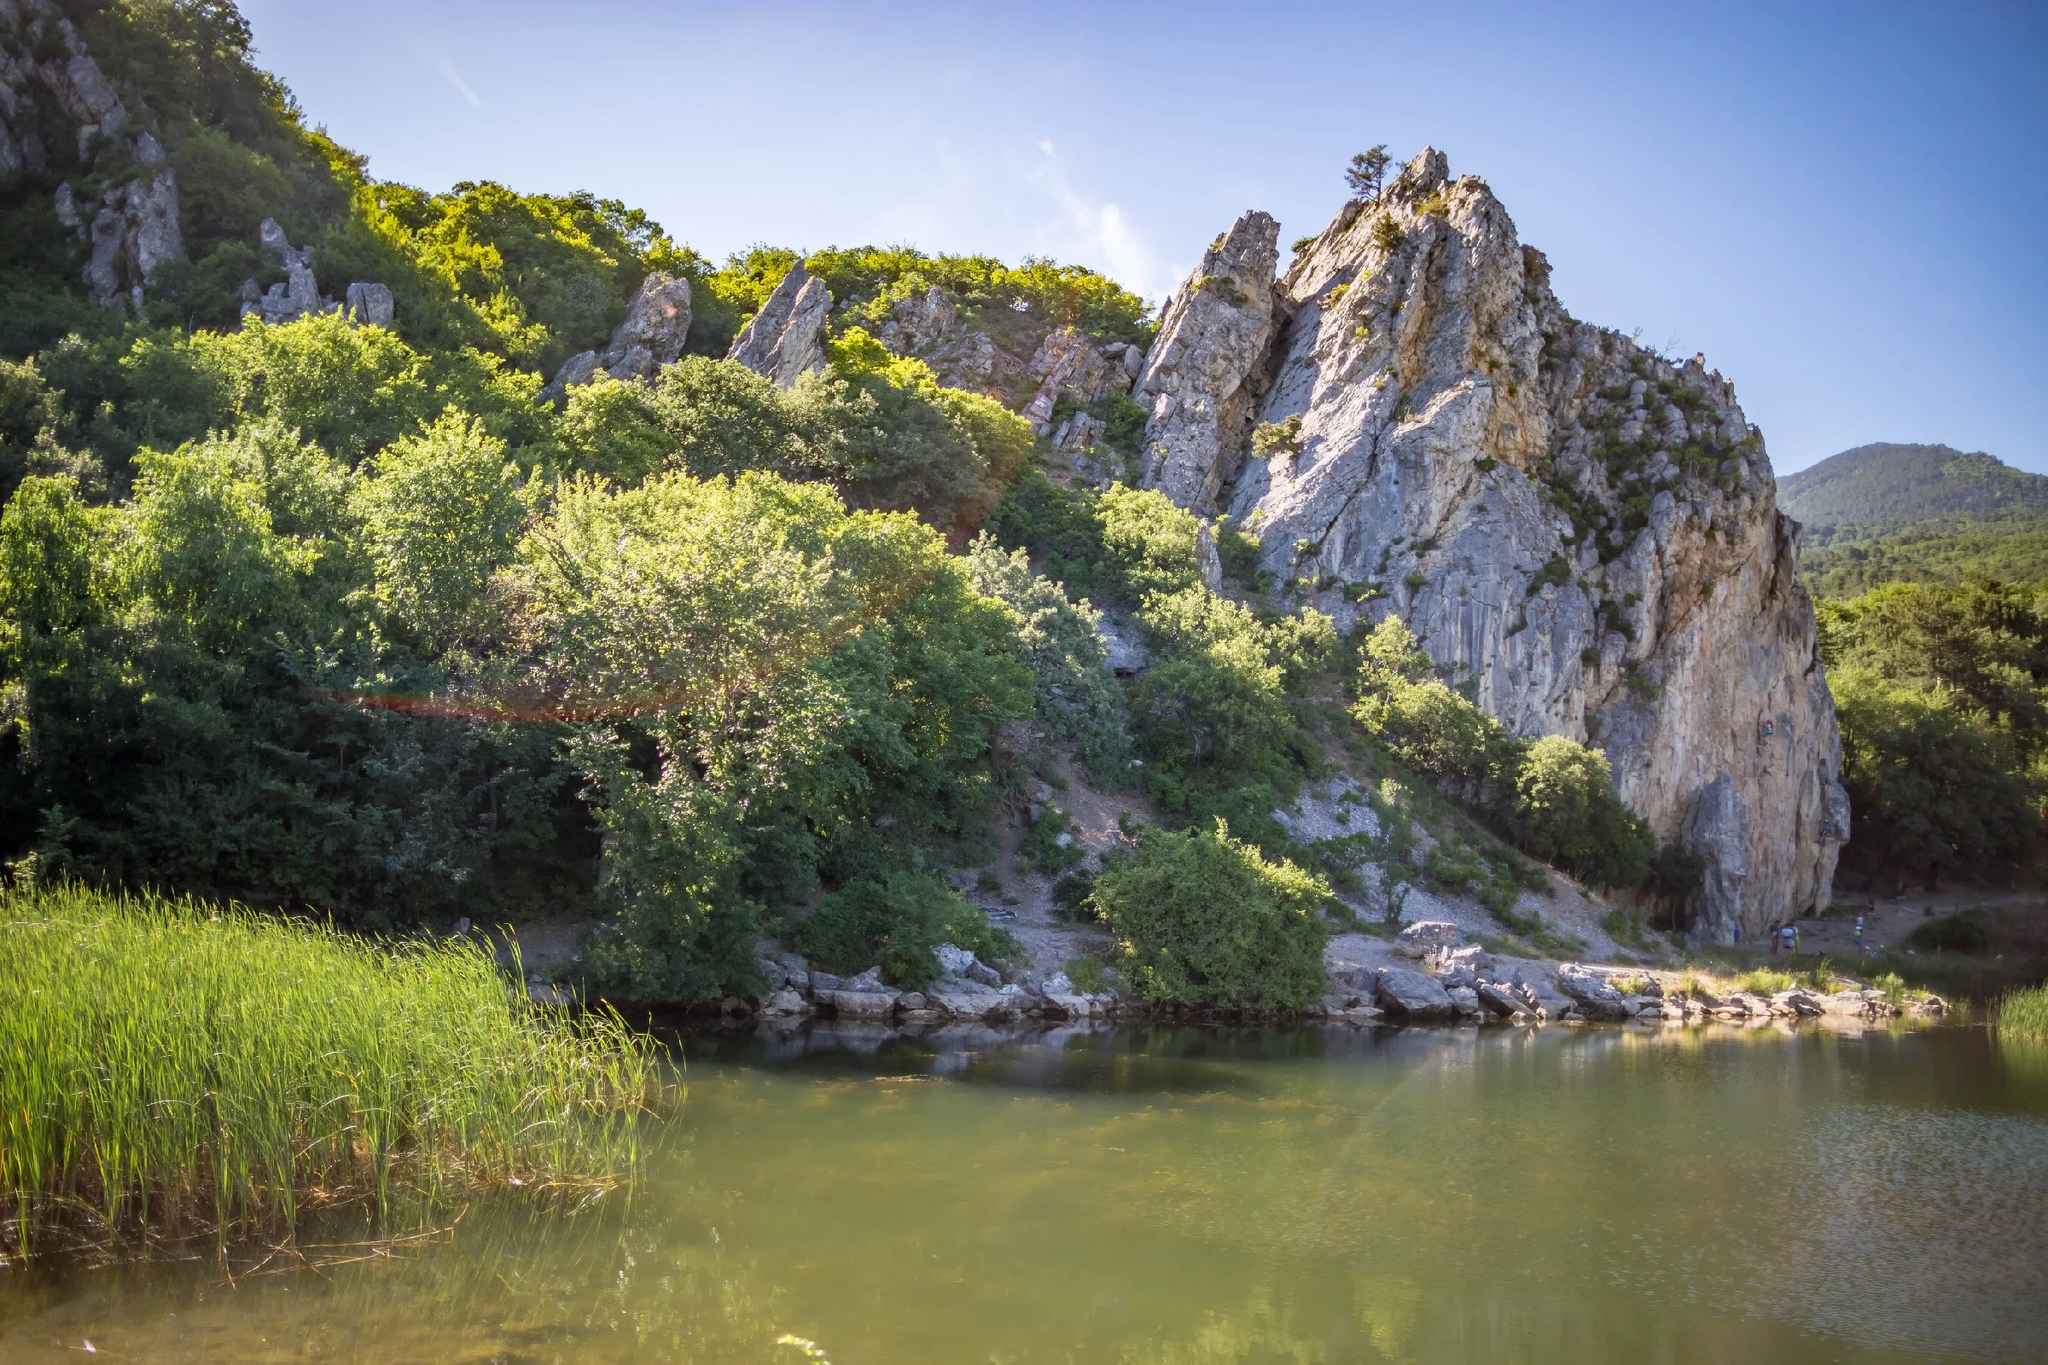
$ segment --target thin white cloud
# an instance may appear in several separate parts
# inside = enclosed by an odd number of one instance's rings
[[[463,78],[453,65],[444,59],[439,59],[436,64],[439,71],[462,95],[472,107],[480,109],[484,107],[483,101]]]
[[[1120,283],[1150,298],[1161,298],[1179,282],[1166,270],[1122,209],[1115,202],[1091,200],[1069,185],[1056,149],[1048,138],[1036,142],[1043,159],[1022,177],[1051,200],[1059,216],[1050,234],[1062,239],[1063,251],[1094,258],[1094,262]]]

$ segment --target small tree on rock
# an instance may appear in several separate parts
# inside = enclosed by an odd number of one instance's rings
[[[1347,184],[1355,195],[1362,198],[1376,198],[1383,188],[1385,173],[1392,160],[1383,144],[1379,144],[1365,152],[1355,155],[1345,173]]]

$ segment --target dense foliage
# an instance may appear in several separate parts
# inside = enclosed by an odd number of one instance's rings
[[[2044,756],[2048,750],[2048,600],[2040,591],[1980,579],[1962,585],[1892,584],[1853,599],[1819,603],[1822,644],[1843,737],[1844,775],[1860,827],[1845,856],[1855,865],[1896,868],[1931,878],[1988,864],[2009,866],[2034,854],[2040,838]]]
[[[1780,481],[1780,502],[1806,525],[1801,569],[1812,591],[1825,596],[1853,596],[1894,581],[1961,583],[1976,575],[2025,584],[2048,581],[2048,478],[2016,470],[1983,453],[1965,454],[1943,446],[1877,445],[1850,450]]]
[[[1298,1008],[1322,993],[1324,978],[1323,948],[1330,932],[1320,910],[1331,894],[1327,883],[1287,861],[1268,862],[1254,846],[1233,838],[1220,819],[1210,828],[1146,832],[1128,860],[1103,872],[1095,881],[1092,899],[1105,924],[1117,938],[1120,971],[1144,999],[1177,1004],[1209,1003],[1248,1008]]]

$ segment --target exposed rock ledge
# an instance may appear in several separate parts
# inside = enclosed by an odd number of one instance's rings
[[[1149,409],[1147,482],[1200,512],[1224,509],[1257,535],[1280,596],[1326,610],[1342,628],[1398,611],[1436,662],[1472,686],[1479,703],[1517,735],[1562,734],[1606,749],[1620,793],[1666,839],[1691,843],[1708,861],[1700,929],[1717,942],[1825,904],[1849,817],[1832,703],[1818,656],[1812,603],[1798,576],[1799,525],[1777,510],[1770,462],[1727,381],[1697,358],[1674,364],[1617,333],[1572,320],[1551,293],[1543,255],[1520,244],[1506,211],[1477,177],[1450,178],[1442,154],[1426,149],[1376,201],[1354,200],[1272,280],[1277,223],[1250,212],[1221,237],[1171,304],[1135,391]],[[1273,424],[1262,454],[1250,438],[1259,424]]]

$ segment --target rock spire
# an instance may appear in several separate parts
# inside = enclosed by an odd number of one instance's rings
[[[1148,480],[1191,509],[1228,512],[1254,535],[1280,595],[1328,611],[1342,628],[1398,613],[1431,657],[1517,735],[1562,734],[1606,750],[1619,792],[1667,841],[1689,844],[1707,861],[1699,930],[1719,942],[1826,904],[1849,817],[1833,708],[1817,649],[1813,605],[1798,575],[1799,525],[1777,510],[1770,460],[1726,380],[1699,357],[1680,363],[1566,314],[1550,290],[1544,256],[1520,243],[1507,212],[1477,177],[1451,178],[1444,155],[1426,149],[1374,200],[1352,200],[1275,281],[1264,274],[1278,232],[1264,215],[1247,215],[1219,240],[1174,300],[1139,381],[1138,396],[1150,406]]]

